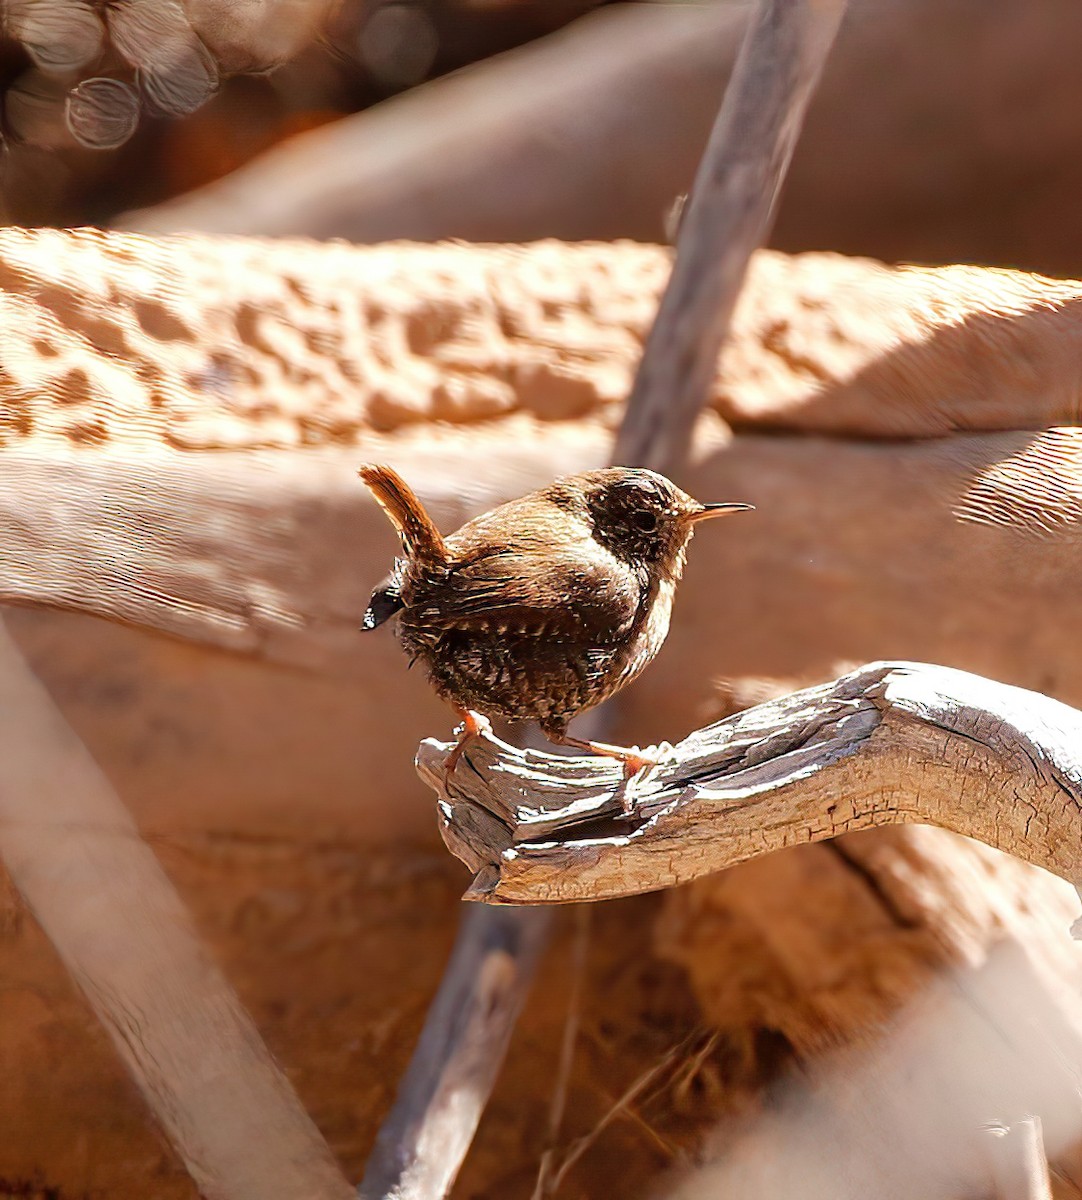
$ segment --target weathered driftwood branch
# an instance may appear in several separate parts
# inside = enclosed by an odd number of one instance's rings
[[[968,835],[1075,881],[1082,879],[1082,713],[1048,697],[949,668],[911,663],[877,663],[817,688],[791,694],[695,732],[675,747],[671,760],[635,782],[634,813],[623,818],[620,768],[601,759],[565,758],[516,749],[489,737],[473,742],[447,788],[441,766],[450,746],[426,740],[417,755],[420,775],[438,792],[443,835],[448,847],[476,873],[466,898],[516,904],[603,899],[665,888],[781,848],[872,826],[909,822],[935,825]]]

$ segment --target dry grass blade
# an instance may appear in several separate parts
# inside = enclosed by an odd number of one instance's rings
[[[582,907],[575,913],[575,933],[571,957],[571,985],[569,989],[567,1014],[561,1045],[555,1084],[550,1105],[546,1147],[542,1155],[532,1200],[541,1200],[552,1193],[554,1186],[551,1171],[556,1146],[566,1109],[568,1089],[579,1028],[582,985],[585,974],[592,929],[592,911]]]
[[[571,1146],[552,1178],[551,1193],[555,1193],[562,1184],[568,1173],[581,1158],[596,1142],[607,1127],[620,1116],[629,1113],[633,1104],[652,1084],[658,1080],[685,1055],[688,1048],[701,1035],[699,1031],[695,1031],[667,1052],[661,1060],[642,1073],[617,1100],[590,1132],[577,1139]]]

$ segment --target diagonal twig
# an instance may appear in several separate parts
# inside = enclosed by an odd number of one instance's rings
[[[501,1063],[537,961],[546,944],[551,914],[540,909],[522,921],[523,913],[492,911],[484,921],[464,920],[439,991],[429,1011],[422,1034],[400,1089],[400,1099],[382,1128],[358,1192],[362,1198],[388,1196],[443,1196],[448,1192],[469,1147],[483,1101],[490,1092],[495,1073],[490,1064]]]
[[[186,909],[120,800],[23,659],[0,618],[0,853],[12,880],[105,1027],[124,1062],[202,1194],[210,1200],[343,1200],[354,1195],[328,1148],[221,972],[202,949]]]
[[[768,237],[781,187],[811,98],[845,9],[845,0],[763,0],[757,5],[682,218],[673,271],[648,339],[616,447],[615,460],[668,471],[683,463],[691,441],[693,426],[711,389],[718,358],[751,255]]]

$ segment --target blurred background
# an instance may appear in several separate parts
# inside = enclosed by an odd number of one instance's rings
[[[357,636],[368,591],[390,563],[395,541],[354,477],[363,454],[399,464],[445,529],[564,470],[603,463],[670,258],[640,243],[671,242],[673,202],[689,188],[743,35],[749,4],[548,0],[6,0],[0,7],[0,218],[5,224],[269,236],[274,244],[210,238],[176,243],[1,231],[0,444],[0,528],[17,550],[0,558],[4,619],[20,651],[115,788],[350,1180],[360,1178],[455,938],[465,873],[445,852],[411,759],[419,737],[447,733],[451,718],[388,638]],[[688,485],[699,495],[756,502],[756,522],[693,553],[667,652],[626,698],[626,740],[667,738],[867,660],[896,656],[948,663],[1082,704],[1082,659],[1074,637],[1082,558],[1062,546],[956,521],[956,502],[982,473],[1029,451],[1044,424],[1078,422],[1077,288],[979,272],[894,272],[873,264],[976,264],[1082,277],[1082,3],[1067,0],[851,0],[786,181],[772,245],[826,256],[760,256],[716,384],[715,417]],[[975,843],[925,827],[874,831],[788,851],[661,894],[596,907],[588,952],[565,911],[455,1196],[647,1195],[711,1154],[728,1162],[696,1195],[981,1196],[981,1121],[1039,1109],[1057,1163],[1057,1200],[1082,1197],[1082,1014],[1068,885]],[[0,1119],[0,1196],[26,1196],[196,1195],[184,1165],[157,1131],[102,1028],[16,890],[8,889],[0,930]],[[559,1150],[561,1188],[539,1189],[553,1079],[577,992],[577,1041]],[[488,242],[599,241],[600,247],[302,247],[287,238]],[[857,1050],[811,1099],[778,1081],[805,1073],[844,1045]],[[864,1124],[865,1175],[833,1151]],[[1082,526],[1082,502],[1070,501],[1061,534]]]
[[[125,224],[149,230],[191,229],[378,240],[397,238],[525,241],[541,237],[664,240],[673,199],[687,189],[738,46],[746,7],[737,2],[606,4],[575,0],[273,0],[8,0],[3,9],[1,187],[4,220],[31,225]],[[1082,15],[1072,0],[1007,1],[990,7],[979,0],[853,0],[798,149],[773,240],[782,250],[829,249],[893,261],[986,263],[1082,274],[1082,239],[1073,215],[1081,182],[1082,81],[1076,67]]]
[[[394,0],[384,3],[291,0],[243,5],[203,0],[13,0],[5,5],[2,75],[4,122],[4,196],[6,220],[33,225],[107,224],[127,208],[154,204],[217,179],[290,136],[362,110],[422,83],[557,29],[598,4],[583,0],[433,0]]]

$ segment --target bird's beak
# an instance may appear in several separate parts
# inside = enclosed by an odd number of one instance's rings
[[[693,512],[689,518],[692,523],[715,517],[727,515],[731,513],[743,511],[754,511],[754,506],[743,503],[716,503],[701,505],[698,511]]]

